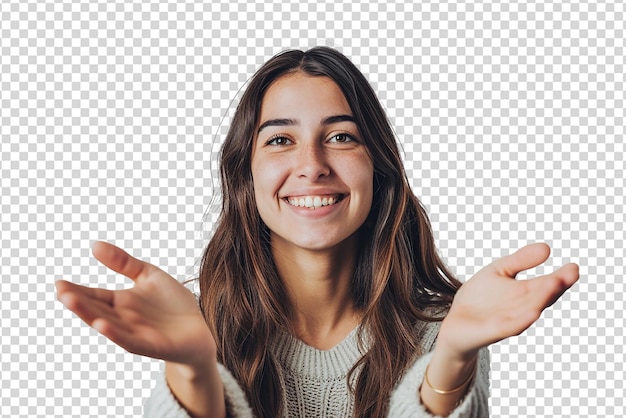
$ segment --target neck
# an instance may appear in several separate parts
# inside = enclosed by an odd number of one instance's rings
[[[286,289],[292,309],[292,325],[297,337],[309,345],[322,349],[332,348],[354,329],[360,321],[359,313],[355,309],[350,287],[355,268],[357,247],[356,237],[352,237],[333,248],[317,251],[313,251],[286,245],[272,241],[272,252],[278,273]]]

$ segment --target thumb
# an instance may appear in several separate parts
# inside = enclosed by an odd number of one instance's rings
[[[153,265],[133,257],[120,248],[112,244],[100,241],[96,241],[92,247],[92,252],[95,258],[107,267],[114,271],[124,275],[134,281],[139,279],[148,275],[157,268]]]

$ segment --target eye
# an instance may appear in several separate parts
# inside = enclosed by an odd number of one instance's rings
[[[354,137],[346,133],[341,133],[334,135],[330,138],[328,142],[335,143],[346,143],[355,142],[356,140]]]
[[[269,145],[279,146],[283,145],[287,145],[292,142],[287,138],[286,137],[277,135],[277,136],[272,137],[264,144]]]

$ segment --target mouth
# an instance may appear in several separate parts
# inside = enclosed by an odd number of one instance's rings
[[[299,196],[289,196],[282,199],[292,206],[297,207],[303,207],[307,208],[314,209],[326,206],[330,206],[334,205],[338,203],[345,198],[346,195],[342,194],[335,194],[331,195],[321,195]]]

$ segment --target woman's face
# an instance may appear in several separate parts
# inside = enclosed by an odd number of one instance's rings
[[[313,77],[298,72],[278,78],[267,90],[261,105],[261,112],[253,146],[251,165],[256,200],[261,218],[270,230],[273,248],[286,250],[296,248],[318,251],[332,249],[353,236],[366,219],[372,205],[373,193],[373,163],[362,140],[348,103],[338,86],[328,77]]]

